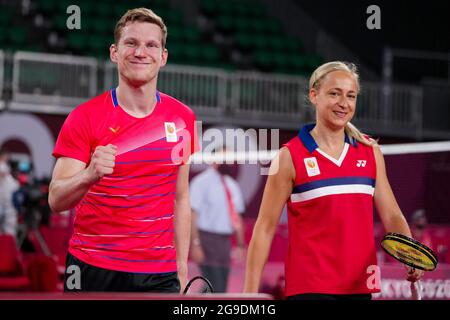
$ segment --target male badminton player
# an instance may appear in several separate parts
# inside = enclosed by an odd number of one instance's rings
[[[373,203],[375,203],[386,231],[399,233],[410,236],[410,229],[396,201],[387,179],[383,156],[377,143],[364,135],[350,123],[355,111],[359,85],[358,74],[354,65],[340,62],[329,62],[316,69],[310,78],[309,98],[316,111],[316,123],[304,126],[296,137],[283,146],[271,167],[272,174],[268,177],[258,217],[248,251],[244,292],[258,292],[261,275],[269,253],[270,245],[283,207],[287,201],[288,212],[289,248],[285,268],[285,295],[289,299],[371,299],[371,294],[380,290],[368,285],[369,267],[377,265],[373,229]],[[408,270],[407,276],[410,281],[417,281],[424,273],[418,270]]]
[[[189,108],[172,97],[157,91],[157,81],[160,68],[166,64],[168,56],[166,45],[167,28],[161,18],[149,9],[137,8],[126,12],[117,23],[114,32],[115,42],[110,47],[110,59],[117,64],[119,86],[80,105],[69,114],[60,132],[53,154],[57,158],[50,187],[49,203],[54,212],[75,208],[74,232],[70,240],[66,266],[78,266],[81,271],[80,287],[65,285],[65,291],[77,290],[88,291],[179,292],[186,285],[188,251],[190,235],[190,206],[188,190],[188,179],[189,167],[186,160],[196,148],[194,129],[195,115]]]

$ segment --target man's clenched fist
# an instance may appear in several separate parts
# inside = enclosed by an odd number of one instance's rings
[[[104,146],[97,146],[93,154],[92,154],[90,163],[87,168],[87,172],[90,180],[94,183],[106,175],[112,174],[114,169],[115,163],[115,159],[117,152],[117,147],[111,144]]]

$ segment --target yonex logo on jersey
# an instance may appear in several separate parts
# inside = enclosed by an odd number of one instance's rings
[[[166,141],[169,142],[176,142],[178,141],[177,137],[175,124],[172,122],[166,122],[164,123],[165,127]]]
[[[315,157],[310,157],[312,158],[304,158],[305,167],[307,171],[307,173],[309,177],[318,175],[320,174],[320,170],[318,165],[317,160]]]
[[[366,160],[357,160],[357,162],[356,166],[359,167],[365,167],[367,162]]]

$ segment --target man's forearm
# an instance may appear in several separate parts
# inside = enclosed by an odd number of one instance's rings
[[[199,232],[197,226],[197,213],[193,210],[191,210],[191,232],[190,237],[191,241],[190,245],[197,245],[201,244],[198,242],[200,241],[199,236]]]
[[[191,225],[191,211],[189,199],[177,200],[175,204],[175,219],[174,223],[175,233],[175,244],[177,252],[177,262],[183,263],[187,263],[190,243]]]
[[[69,178],[64,178],[56,180],[52,180],[49,191],[49,204],[53,212],[59,212],[71,209],[77,205],[85,195],[88,191],[92,184],[92,183],[88,178],[85,170],[84,170]]]

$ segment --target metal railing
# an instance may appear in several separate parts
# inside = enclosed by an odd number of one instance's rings
[[[169,65],[161,69],[158,81],[158,89],[175,97],[191,107],[202,116],[215,116],[219,119],[232,118],[250,123],[265,121],[284,121],[295,122],[294,126],[304,119],[308,113],[304,100],[304,94],[306,86],[305,78],[299,77],[251,72],[242,72],[230,73],[219,69],[174,65]],[[117,85],[117,70],[115,64],[107,63],[105,67],[104,90],[107,90]]]
[[[292,116],[296,117],[302,115],[304,111],[304,95],[306,87],[306,79],[299,77],[294,77],[256,73],[236,73],[230,80],[232,100],[237,112],[245,112],[258,113],[276,116]]]
[[[15,52],[13,60],[13,103],[10,107],[13,109],[21,104],[28,106],[37,111],[42,111],[39,104],[53,107],[62,112],[68,112],[72,109],[66,107],[72,107],[97,95],[97,70],[98,72],[97,60],[93,58],[79,57],[63,55],[23,52]],[[36,104],[36,108],[32,107]]]
[[[383,86],[377,83],[362,83],[362,91],[358,99],[356,113],[354,119],[355,124],[368,131],[380,134],[394,134],[421,136],[419,131],[422,127],[422,91],[420,87],[401,85],[391,85],[387,94],[389,95],[389,104],[386,104],[384,98],[385,94]]]
[[[202,114],[215,114],[219,116],[224,114],[227,102],[226,100],[227,74],[225,71],[218,69],[200,68],[196,68],[184,66],[168,66],[163,68],[158,80],[158,87],[162,92],[166,92],[187,104],[193,107]]]
[[[168,65],[162,68],[158,76],[158,89],[162,92],[167,93],[200,112],[205,113],[221,113],[225,112],[226,100],[225,102],[227,73],[221,69],[205,68],[200,68],[188,66],[174,65]],[[118,75],[116,65],[112,63],[108,62],[105,64],[104,91],[109,89],[118,85]]]
[[[424,109],[423,120],[423,131],[428,135],[442,135],[442,132],[448,131],[450,140],[450,81],[447,81],[435,79],[425,79],[422,81],[423,93],[423,103]]]
[[[314,120],[314,109],[306,103],[307,81],[304,77],[290,76],[252,72],[229,72],[219,69],[189,66],[169,65],[160,70],[157,89],[173,96],[194,109],[198,119],[214,123],[225,123],[246,126],[259,126],[275,128],[296,129],[303,123]],[[68,113],[73,107],[118,84],[117,67],[110,62],[99,63],[94,59],[68,56],[18,52],[14,56],[13,97],[10,109],[19,108],[43,112],[59,112]],[[390,103],[386,105],[386,90],[380,83],[362,83],[362,93],[359,97],[357,110],[354,122],[367,132],[377,134],[386,134],[421,137],[422,131],[422,88],[413,86],[391,85],[388,94]],[[103,75],[103,84],[99,89],[97,85],[98,75]]]

